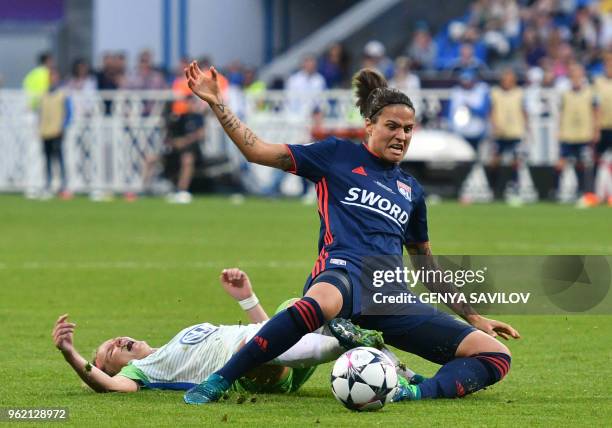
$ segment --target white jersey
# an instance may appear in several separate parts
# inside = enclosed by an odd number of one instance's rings
[[[203,323],[186,328],[177,334],[172,340],[144,359],[134,360],[129,364],[140,370],[146,377],[149,383],[170,387],[174,384],[181,384],[185,383],[196,384],[200,383],[224,365],[238,349],[241,344],[251,339],[264,324],[233,325],[229,326],[217,326],[207,323]]]

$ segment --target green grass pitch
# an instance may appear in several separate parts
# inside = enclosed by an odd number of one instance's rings
[[[262,395],[238,405],[236,395],[223,403],[200,407],[184,406],[181,393],[149,391],[135,394],[96,394],[85,389],[51,343],[50,331],[57,316],[68,311],[77,325],[75,344],[86,357],[104,339],[118,335],[130,335],[156,345],[163,344],[185,326],[199,322],[232,323],[246,320],[237,304],[224,294],[216,279],[223,267],[239,266],[249,273],[261,302],[270,312],[283,299],[298,295],[317,254],[318,219],[315,207],[296,202],[249,199],[242,205],[232,205],[228,199],[216,197],[197,198],[191,206],[171,206],[157,199],[97,204],[81,198],[71,201],[28,202],[19,196],[0,196],[0,406],[69,407],[71,426],[223,426],[228,425],[271,426],[606,426],[612,421],[612,316],[505,316],[524,336],[510,345],[514,357],[511,375],[498,385],[462,399],[392,404],[373,414],[355,414],[344,409],[331,395],[329,381],[330,365],[322,366],[297,395]],[[545,204],[515,209],[500,204],[466,207],[451,203],[430,206],[430,232],[435,254],[612,254],[612,210],[605,208],[580,211],[575,208]],[[437,366],[403,354],[410,367],[431,376]]]

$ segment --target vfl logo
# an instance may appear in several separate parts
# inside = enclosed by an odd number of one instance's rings
[[[180,344],[190,345],[194,345],[200,343],[205,340],[208,336],[217,330],[217,327],[210,324],[205,323],[205,324],[196,325],[183,334],[180,340]]]
[[[411,191],[411,187],[404,183],[399,180],[397,180],[397,186],[400,193],[403,197],[409,201],[412,201]]]

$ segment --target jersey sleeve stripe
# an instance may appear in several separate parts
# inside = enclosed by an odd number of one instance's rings
[[[325,233],[325,244],[330,245],[333,241],[333,237],[331,233],[330,228],[328,210],[328,195],[327,182],[324,176],[321,181],[321,185],[323,190],[322,192],[323,196],[323,213],[325,225],[326,232]]]
[[[297,174],[297,164],[294,156],[288,144],[284,144],[285,147],[289,153],[289,154],[291,157],[293,163],[293,167],[290,169],[286,171],[293,174]]]

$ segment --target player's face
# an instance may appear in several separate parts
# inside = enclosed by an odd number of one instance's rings
[[[573,65],[570,69],[570,79],[573,87],[578,88],[582,87],[582,85],[584,81],[584,70],[581,66],[577,65]]]
[[[366,130],[368,134],[368,146],[370,150],[384,160],[391,163],[398,163],[402,161],[407,151],[412,137],[413,129],[415,125],[415,118],[414,111],[405,105],[401,104],[385,106],[375,123],[366,118]]]
[[[515,87],[516,85],[516,77],[513,72],[509,71],[505,71],[507,72],[504,72],[501,78],[501,86],[505,89],[511,89]]]
[[[98,349],[96,355],[96,366],[102,366],[107,374],[116,374],[132,360],[144,358],[152,353],[153,349],[144,341],[139,341],[129,337],[118,337],[105,341]]]

